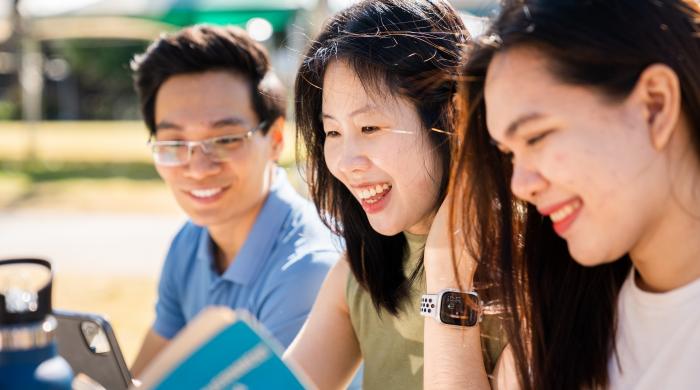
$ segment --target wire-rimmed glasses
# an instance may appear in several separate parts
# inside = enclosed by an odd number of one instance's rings
[[[243,149],[244,144],[254,133],[262,128],[266,125],[265,120],[253,128],[246,131],[235,134],[220,136],[198,141],[186,141],[182,140],[170,141],[159,141],[151,139],[148,143],[151,149],[154,161],[157,165],[169,167],[183,166],[189,163],[194,150],[198,145],[202,152],[215,162],[221,162],[233,160]]]

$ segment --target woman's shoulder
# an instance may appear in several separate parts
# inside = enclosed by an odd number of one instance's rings
[[[356,317],[360,313],[364,312],[366,306],[372,306],[370,294],[362,285],[358,280],[352,270],[349,261],[344,255],[338,263],[344,263],[338,267],[343,267],[339,272],[343,272],[341,276],[344,284],[344,298],[349,312],[354,312]]]
[[[362,291],[364,291],[357,280],[352,270],[346,253],[344,253],[335,266],[339,283],[342,283],[344,295],[346,303],[350,303],[355,295]]]
[[[336,263],[332,267],[329,272],[324,283],[326,289],[332,294],[336,301],[341,302],[343,307],[347,308],[346,292],[349,276],[352,276],[346,254],[344,252]]]
[[[343,252],[338,260],[331,269],[329,273],[329,278],[333,278],[339,281],[346,281],[349,275],[351,275],[349,262],[348,263],[347,253]]]

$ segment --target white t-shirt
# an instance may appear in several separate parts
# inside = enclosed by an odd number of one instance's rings
[[[700,389],[700,279],[677,289],[664,293],[651,293],[643,291],[636,285],[633,270],[626,280],[621,289],[618,301],[618,327],[616,337],[616,347],[619,364],[614,354],[611,358],[608,365],[611,388],[644,390],[649,389]]]

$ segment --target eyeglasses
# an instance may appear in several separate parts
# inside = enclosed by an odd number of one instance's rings
[[[161,141],[149,140],[148,144],[151,148],[154,161],[157,165],[169,167],[173,167],[185,165],[189,163],[195,147],[199,146],[203,153],[207,155],[210,159],[216,162],[221,162],[233,160],[240,154],[243,149],[244,142],[251,137],[257,131],[265,127],[266,121],[260,123],[255,127],[249,130],[235,134],[216,137],[198,141]]]

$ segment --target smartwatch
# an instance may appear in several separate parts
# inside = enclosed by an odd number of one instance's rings
[[[454,289],[445,289],[436,294],[423,294],[421,300],[420,315],[427,317],[431,317],[443,324],[452,326],[471,327],[476,325],[481,319],[481,303],[478,295],[475,291],[469,292],[464,292]]]

